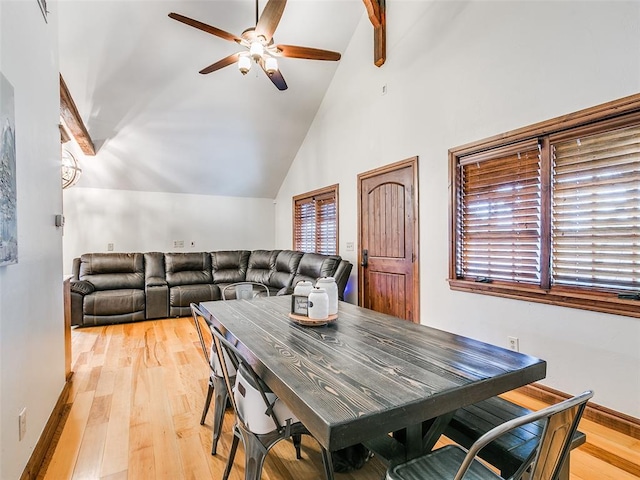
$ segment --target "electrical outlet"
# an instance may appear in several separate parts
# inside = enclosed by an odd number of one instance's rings
[[[508,348],[513,351],[519,352],[519,341],[518,337],[508,336]]]
[[[26,407],[24,407],[20,413],[19,416],[19,441],[22,441],[26,434],[27,424],[26,411]]]
[[[184,248],[184,240],[174,240],[173,243],[173,247],[176,248]]]
[[[354,250],[354,242],[347,242],[346,245],[346,251],[351,252],[355,251]]]
[[[108,243],[107,248],[108,251],[113,251],[114,249],[114,243]]]

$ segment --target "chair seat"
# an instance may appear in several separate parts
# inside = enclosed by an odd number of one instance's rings
[[[456,411],[445,431],[445,435],[459,445],[468,448],[484,434],[493,428],[509,420],[528,414],[532,411],[500,397],[494,397],[462,408]],[[544,420],[539,420],[513,430],[499,437],[480,451],[479,456],[486,461],[500,470],[505,478],[512,475],[531,454],[538,444],[544,429]],[[585,442],[586,438],[582,432],[576,431],[572,437],[571,449],[576,448]]]
[[[388,480],[426,480],[430,479],[439,480],[450,480],[454,478],[459,468],[465,457],[466,453],[462,448],[453,445],[449,445],[395,467],[388,471],[386,478]],[[502,480],[502,478],[478,461],[474,460],[470,468],[464,478],[466,480]]]

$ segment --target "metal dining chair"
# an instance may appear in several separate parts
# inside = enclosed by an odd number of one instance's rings
[[[201,417],[200,424],[204,425],[214,391],[216,395],[214,407],[214,419],[212,445],[211,455],[216,455],[217,445],[220,436],[226,407],[228,399],[228,394],[222,371],[212,337],[204,335],[202,329],[203,326],[201,322],[205,322],[205,330],[208,330],[204,316],[198,307],[195,303],[191,303],[190,306],[194,323],[200,342],[204,358],[209,367],[209,375],[207,395]],[[233,365],[229,363],[229,373],[233,378],[236,373]]]
[[[221,290],[221,295],[223,300],[238,299],[252,299],[261,296],[270,296],[269,288],[263,283],[247,281],[237,282],[224,286]]]
[[[544,429],[537,446],[510,480],[519,480],[525,476],[531,480],[556,480],[569,451],[570,444],[587,402],[593,395],[593,391],[587,391],[579,395],[536,412],[506,422],[492,429],[477,440],[468,451],[457,445],[448,445],[423,456],[395,466],[388,469],[386,480],[421,480],[429,478],[448,480],[498,480],[503,478],[475,458],[482,448],[502,435],[518,427],[540,420],[544,420]]]
[[[237,348],[214,326],[209,325],[228,391],[233,392],[230,398],[235,414],[234,435],[226,467],[222,479],[228,480],[240,438],[245,447],[245,480],[260,480],[265,459],[269,450],[279,441],[292,437],[296,451],[296,457],[300,459],[301,435],[310,433],[283,402],[274,394],[256,373]],[[323,464],[327,480],[333,480],[333,471],[331,458],[326,449],[322,448]],[[235,383],[228,368],[229,363],[236,369]],[[225,352],[230,362],[221,361]]]

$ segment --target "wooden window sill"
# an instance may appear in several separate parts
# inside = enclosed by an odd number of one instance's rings
[[[547,291],[535,285],[515,284],[495,281],[491,283],[484,283],[461,279],[448,279],[451,290],[483,294],[547,304],[581,309],[640,318],[640,301],[617,298],[617,294],[604,292],[586,292],[564,287],[554,287]]]

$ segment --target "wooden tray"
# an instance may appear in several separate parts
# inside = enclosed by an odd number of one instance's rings
[[[311,319],[307,316],[297,315],[292,313],[288,313],[289,317],[296,323],[303,326],[323,326],[336,321],[338,316],[337,314],[330,315],[324,319]]]

